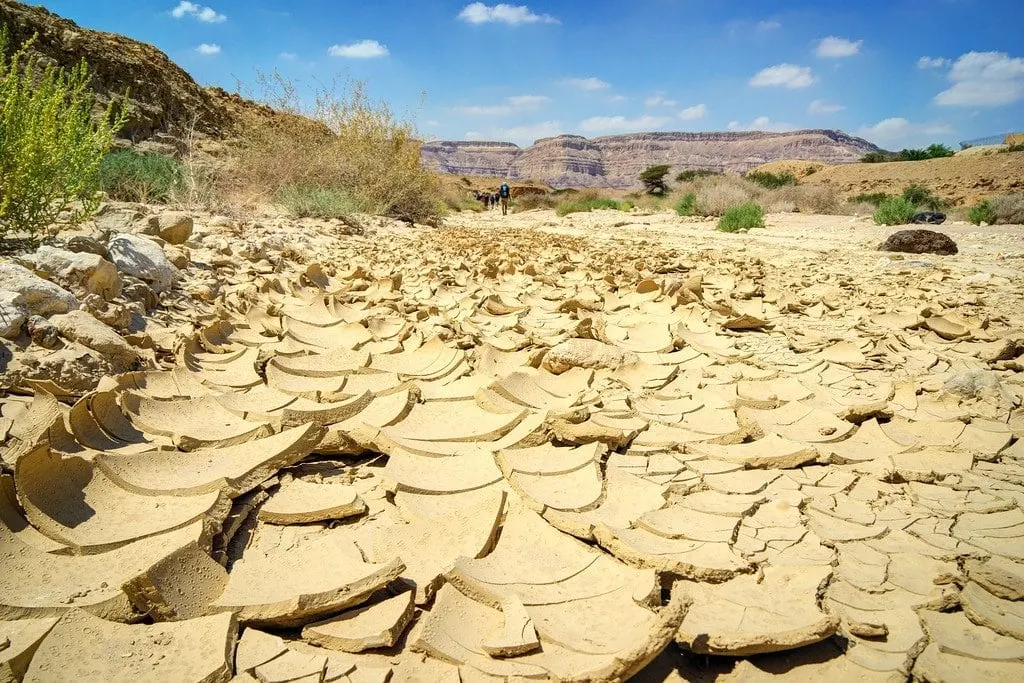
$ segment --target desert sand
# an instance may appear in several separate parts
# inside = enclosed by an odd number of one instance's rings
[[[438,229],[365,218],[360,225],[267,218],[245,224],[201,214],[179,234],[143,238],[177,260],[168,282],[125,277],[90,306],[111,322],[97,331],[56,310],[54,332],[36,320],[33,337],[9,344],[10,394],[0,403],[0,678],[18,680],[368,681],[529,679],[534,680],[1021,680],[1024,670],[1024,227],[940,225],[960,246],[956,256],[885,254],[875,248],[892,230],[853,216],[768,215],[766,229],[723,235],[711,223],[660,213],[601,211],[558,218],[548,210],[509,215],[461,213]],[[87,363],[77,354],[132,357],[122,373]],[[147,224],[138,206],[113,209],[126,233]],[[66,309],[83,291],[56,293],[30,282]],[[155,297],[143,310],[113,291]],[[118,324],[120,306],[146,323]]]

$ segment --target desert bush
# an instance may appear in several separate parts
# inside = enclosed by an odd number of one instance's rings
[[[70,225],[80,223],[98,207],[99,167],[112,142],[114,135],[124,124],[127,116],[114,97],[99,117],[93,115],[94,97],[89,88],[91,76],[84,60],[75,68],[64,69],[43,63],[28,52],[32,40],[10,53],[8,31],[4,27],[0,32],[0,176],[0,236],[13,232],[22,232],[32,238],[59,219]]]
[[[692,216],[695,214],[697,206],[697,197],[695,193],[690,192],[683,195],[675,205],[674,208],[675,212],[680,216]]]
[[[719,171],[706,169],[688,169],[677,174],[676,179],[677,182],[690,182],[699,178],[721,175],[723,174]]]
[[[860,160],[863,163],[879,163],[893,161],[894,159],[894,155],[885,151],[874,151],[863,156]]]
[[[755,202],[749,201],[729,208],[720,218],[717,225],[717,230],[725,232],[734,232],[764,227],[764,215],[761,206]]]
[[[918,207],[922,207],[931,211],[940,211],[947,207],[947,202],[943,200],[932,192],[929,188],[920,185],[912,184],[905,187],[902,194],[903,198]]]
[[[169,156],[157,154],[141,154],[131,150],[116,150],[105,155],[99,166],[99,176],[100,188],[116,201],[168,203],[183,190],[185,181],[185,167],[179,160]]]
[[[521,212],[538,209],[555,209],[560,201],[552,194],[529,194],[516,199],[513,204],[513,212]]]
[[[587,212],[600,209],[608,209],[621,210],[621,206],[619,202],[609,198],[582,196],[576,199],[561,202],[555,207],[555,211],[558,216],[564,216],[572,213]]]
[[[987,200],[982,200],[969,209],[967,217],[969,222],[975,225],[979,225],[982,223],[994,224],[995,220],[995,215],[991,205]]]
[[[990,201],[994,219],[994,223],[1001,224],[1024,224],[1024,193],[1016,193],[994,197]]]
[[[787,211],[797,211],[803,213],[808,213],[834,215],[840,213],[841,203],[832,189],[826,186],[810,185],[790,185],[768,191],[763,196],[761,201],[766,210],[770,212]]]
[[[1004,148],[999,150],[999,153],[1007,153],[1024,152],[1024,143],[1015,143],[1009,145]]]
[[[290,185],[280,188],[275,197],[276,201],[297,217],[340,218],[358,212],[358,205],[342,190],[335,188]]]
[[[696,214],[704,216],[721,216],[731,207],[753,200],[759,199],[763,193],[763,189],[756,185],[740,177],[724,175],[720,177],[702,179],[694,184],[697,197]]]
[[[665,177],[668,173],[670,166],[662,164],[650,166],[640,174],[639,178],[648,194],[663,194],[668,191],[668,187],[665,181]]]
[[[848,202],[853,204],[862,203],[869,203],[877,207],[881,202],[891,198],[891,195],[883,192],[876,192],[874,193],[862,193],[851,196],[847,199]]]
[[[278,114],[250,113],[244,122],[241,140],[237,148],[237,162],[227,175],[236,185],[235,191],[254,199],[274,199],[284,188],[297,187],[306,192],[316,189],[333,190],[349,198],[352,206],[359,211],[430,223],[439,216],[443,203],[439,201],[439,183],[437,177],[420,164],[420,142],[411,123],[398,118],[385,103],[372,100],[361,82],[315,87],[311,106],[299,94],[299,85],[275,74],[258,76],[257,85],[261,91],[256,97],[276,110]]]
[[[881,225],[900,225],[908,223],[911,217],[918,212],[917,207],[906,198],[901,196],[887,199],[882,201],[879,205],[873,216],[875,223]]]
[[[797,178],[791,173],[775,173],[764,171],[752,171],[743,175],[746,179],[759,185],[767,189],[773,189],[797,184]]]

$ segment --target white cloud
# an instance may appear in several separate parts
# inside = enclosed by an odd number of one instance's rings
[[[624,116],[596,116],[585,119],[579,125],[580,130],[586,132],[610,132],[614,131],[629,132],[640,132],[660,128],[670,121],[671,117],[662,117],[646,115],[631,119]]]
[[[507,101],[511,106],[522,109],[530,109],[538,107],[544,104],[550,100],[547,96],[537,95],[520,95],[507,97]]]
[[[218,13],[213,9],[209,7],[200,5],[186,0],[182,0],[178,5],[171,10],[171,16],[177,19],[190,16],[204,23],[220,23],[226,21],[227,17],[223,14]]]
[[[656,94],[645,99],[644,104],[648,107],[656,107],[661,106],[670,107],[674,107],[678,104],[676,100],[664,97],[664,93],[656,93]]]
[[[203,43],[198,46],[195,50],[199,54],[208,56],[213,55],[219,54],[221,51],[221,47],[216,44],[211,44]]]
[[[905,144],[908,139],[919,139],[932,138],[939,135],[948,135],[954,132],[950,126],[940,123],[914,123],[902,117],[895,117],[885,119],[871,126],[861,127],[858,132],[859,135],[883,146],[895,143]],[[925,141],[934,142],[933,138]]]
[[[454,108],[456,112],[468,115],[481,116],[497,116],[510,114],[514,111],[512,107],[508,105],[471,105],[469,106],[462,106]]]
[[[754,131],[777,132],[787,132],[797,128],[790,123],[774,122],[765,116],[759,116],[753,120],[750,124],[744,125],[737,121],[732,121],[728,123],[727,128],[731,131]]]
[[[757,29],[761,31],[771,31],[779,29],[782,25],[780,21],[774,20],[762,20],[757,25]]]
[[[816,55],[820,57],[831,58],[841,58],[854,56],[859,53],[863,40],[852,41],[848,39],[834,36],[829,36],[821,40],[816,49]]]
[[[948,66],[950,63],[950,59],[939,57],[934,58],[926,56],[922,56],[917,63],[917,69],[942,68]]]
[[[297,54],[288,52],[283,52],[279,54],[279,58],[283,60],[289,61],[293,61],[297,59]]]
[[[337,57],[360,59],[378,58],[390,55],[388,48],[375,40],[363,40],[357,42],[345,45],[333,45],[328,50],[329,55]]]
[[[960,56],[953,64],[948,77],[953,83],[952,87],[938,94],[934,99],[935,104],[949,106],[998,106],[1010,104],[1024,99],[1024,58],[1012,58],[1005,52],[970,52]]]
[[[749,84],[756,87],[774,87],[781,86],[791,89],[798,89],[808,87],[817,81],[809,67],[783,63],[763,69],[750,79]]]
[[[499,138],[521,144],[528,144],[533,143],[537,139],[556,136],[563,132],[563,128],[560,121],[543,121],[537,123],[527,124],[506,128],[500,131]]]
[[[708,113],[708,107],[702,103],[683,109],[679,114],[679,118],[683,120],[696,120],[706,117]]]
[[[515,26],[520,24],[541,23],[556,24],[560,22],[549,14],[537,14],[533,12],[525,5],[520,6],[501,3],[493,6],[489,6],[482,2],[475,2],[465,6],[458,15],[457,18],[472,24],[479,24],[495,22],[500,22]]]
[[[597,90],[601,90],[609,88],[610,84],[595,77],[589,77],[587,78],[569,78],[564,80],[563,83],[584,90],[592,91]]]
[[[627,97],[621,94],[616,94],[609,96],[608,101],[612,103],[621,103],[627,101],[628,99]]]
[[[842,105],[826,102],[821,100],[813,100],[808,107],[808,113],[814,115],[822,115],[835,113],[844,110],[846,107]]]
[[[506,98],[506,103],[498,105],[473,105],[456,107],[455,111],[463,114],[472,115],[495,116],[508,115],[516,112],[534,110],[549,101],[548,97],[540,95],[519,95]]]

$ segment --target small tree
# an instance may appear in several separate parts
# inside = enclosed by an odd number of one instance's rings
[[[85,61],[70,70],[49,65],[40,68],[39,58],[27,53],[33,39],[8,56],[8,34],[5,27],[0,33],[0,190],[0,236],[13,232],[23,232],[32,238],[70,208],[65,216],[68,224],[76,224],[90,215],[98,205],[97,195],[99,167],[112,142],[115,133],[126,121],[124,107],[116,114],[114,98],[100,118],[93,117],[94,94],[89,90],[90,76]]]
[[[644,185],[645,189],[648,194],[663,194],[668,191],[668,187],[665,178],[669,171],[670,166],[662,164],[649,167],[640,174],[639,178]]]
[[[954,156],[955,152],[950,148],[941,144],[932,144],[926,148],[927,153],[929,154],[930,158],[941,158]]]

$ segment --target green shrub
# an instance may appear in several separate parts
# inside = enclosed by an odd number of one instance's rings
[[[0,206],[0,236],[13,232],[21,232],[33,237],[60,218],[69,225],[81,222],[97,208],[99,201],[97,196],[99,167],[112,142],[114,134],[126,121],[125,111],[117,113],[114,99],[98,119],[93,116],[94,97],[88,86],[91,78],[84,60],[72,70],[42,64],[27,51],[32,41],[8,55],[8,31],[4,28],[0,33]]]
[[[968,214],[968,218],[969,222],[975,225],[979,225],[983,223],[991,224],[995,223],[995,214],[990,203],[986,200],[982,200],[969,209]]]
[[[881,225],[900,225],[908,223],[911,217],[918,212],[917,208],[912,202],[901,196],[887,199],[881,202],[873,216],[875,223]]]
[[[619,210],[624,212],[628,212],[635,208],[635,203],[631,200],[627,199],[619,202]]]
[[[999,150],[999,153],[1007,153],[1024,152],[1024,143],[1015,143],[1011,144],[1004,148]]]
[[[348,194],[339,189],[331,187],[317,187],[290,185],[281,188],[276,195],[276,201],[286,208],[294,215],[298,217],[333,218],[340,218],[360,211],[360,206]]]
[[[745,174],[745,178],[767,189],[773,189],[789,185],[797,185],[797,178],[791,173],[779,173],[779,174],[763,171],[752,171]]]
[[[894,155],[888,152],[880,150],[880,151],[871,152],[863,156],[860,160],[863,163],[878,163],[887,162],[895,160]]]
[[[670,167],[669,165],[662,164],[650,166],[640,174],[639,178],[648,194],[663,194],[668,191],[668,187],[664,179],[668,172]]]
[[[559,203],[555,209],[557,216],[564,216],[572,213],[587,212],[599,209],[613,209],[617,210],[622,209],[618,201],[606,198],[582,197],[580,198]]]
[[[990,200],[991,205],[994,216],[994,223],[1001,224],[1024,224],[1024,193],[1014,193],[995,197]]]
[[[99,175],[100,187],[113,199],[122,201],[168,203],[183,189],[185,180],[185,170],[183,164],[175,158],[158,154],[141,154],[131,150],[117,150],[105,155],[99,167]]]
[[[748,230],[752,228],[764,228],[763,210],[758,203],[750,201],[727,209],[718,222],[717,229],[724,232],[736,232],[742,230]]]
[[[951,157],[955,155],[954,150],[942,144],[932,144],[925,149],[930,158],[938,158]]]
[[[847,200],[850,204],[865,203],[869,203],[875,205],[876,207],[882,202],[891,198],[892,196],[883,192],[876,192],[874,193],[863,193],[851,196]]]
[[[932,192],[929,188],[920,185],[912,184],[904,188],[902,197],[914,205],[933,211],[940,211],[947,207],[947,203]]]
[[[674,208],[676,213],[680,216],[692,216],[696,213],[697,207],[697,198],[696,194],[691,192],[682,196],[676,204]]]
[[[677,174],[676,179],[677,182],[689,182],[701,178],[723,174],[719,171],[707,169],[688,169]]]

